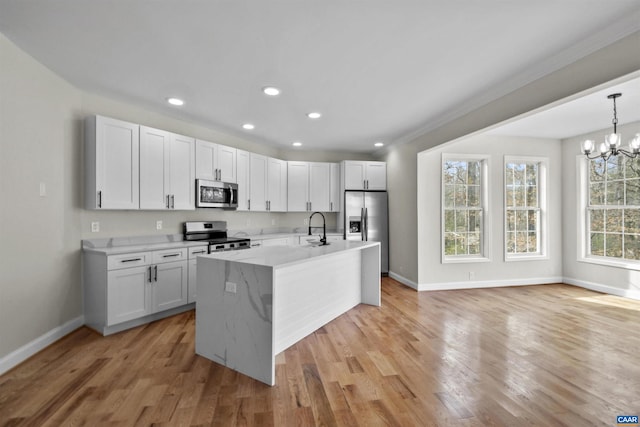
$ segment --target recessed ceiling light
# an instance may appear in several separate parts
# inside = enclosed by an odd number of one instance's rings
[[[277,88],[275,87],[267,86],[262,89],[264,94],[271,96],[275,96],[279,95],[281,91]]]
[[[302,146],[302,143],[297,141],[295,142],[293,142],[292,145],[296,147],[298,147]]]
[[[250,123],[246,123],[242,125],[243,129],[248,130],[252,130],[256,127],[252,124]]]
[[[374,146],[379,147],[385,146],[384,145],[384,143],[380,142],[376,142],[374,145]]]
[[[311,112],[307,114],[307,117],[311,119],[319,119],[322,115],[321,113],[317,112]]]
[[[167,98],[167,102],[172,105],[176,106],[180,106],[184,105],[184,101],[180,99],[171,97],[172,98]]]

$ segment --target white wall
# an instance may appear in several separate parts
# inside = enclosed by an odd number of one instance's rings
[[[446,144],[418,154],[418,277],[420,290],[547,283],[560,282],[562,277],[561,204],[561,187],[553,184],[559,182],[561,174],[561,145],[559,140],[503,137],[482,135]],[[488,233],[490,261],[486,262],[458,263],[441,263],[441,176],[443,154],[488,155],[488,181],[489,198],[485,229]],[[504,261],[504,156],[546,157],[548,161],[547,168],[547,199],[548,203],[547,216],[548,235],[547,259],[520,261]],[[470,272],[475,276],[471,279]]]
[[[0,34],[0,257],[2,264],[0,275],[0,358],[38,337],[81,315],[82,302],[79,278],[80,266],[80,195],[78,183],[82,178],[78,166],[80,162],[82,149],[76,121],[80,113],[81,93],[22,52]],[[46,184],[46,197],[39,197],[40,182]]]
[[[585,214],[578,206],[578,195],[581,189],[577,169],[577,158],[582,156],[580,152],[580,144],[585,139],[592,139],[598,142],[602,141],[606,133],[610,133],[612,129],[608,128],[596,132],[567,139],[562,141],[562,158],[563,167],[562,180],[563,198],[562,202],[563,220],[563,240],[564,244],[563,271],[566,282],[604,292],[640,299],[640,271],[626,269],[583,262],[579,260],[579,232],[578,217]],[[635,133],[640,133],[640,122],[618,126],[618,131],[622,134],[624,146]]]
[[[83,193],[84,119],[87,115],[100,114],[167,130],[287,160],[336,161],[347,159],[371,159],[370,155],[345,152],[313,152],[271,147],[172,117],[162,113],[80,91],[36,61],[0,33],[0,201],[0,258],[2,262],[0,270],[0,371],[83,323],[82,292],[80,278],[81,240],[89,238],[181,233],[181,225],[185,220],[225,219],[231,229],[291,228],[298,227],[304,230],[305,213],[262,213],[225,211],[214,209],[166,212],[130,211],[90,211],[84,209]],[[91,221],[100,221],[101,232],[90,233]],[[327,214],[327,225],[335,228],[337,214]],[[40,182],[46,185],[46,197],[39,197]],[[164,230],[155,229],[155,220],[163,220]]]

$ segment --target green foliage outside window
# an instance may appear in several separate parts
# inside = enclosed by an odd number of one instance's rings
[[[509,162],[505,166],[506,238],[506,250],[508,254],[523,254],[540,253],[539,238],[540,209],[539,198],[539,164],[526,162]]]
[[[591,255],[634,260],[640,260],[640,159],[631,159],[621,156],[615,156],[606,161],[600,158],[590,161],[589,174],[589,185],[588,222],[590,238],[589,242]]]
[[[446,256],[465,255],[482,255],[482,211],[481,179],[482,161],[474,161],[452,160],[443,162],[443,193],[444,216],[444,251]]]

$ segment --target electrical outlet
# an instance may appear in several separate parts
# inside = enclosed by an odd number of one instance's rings
[[[163,222],[161,220],[157,220],[159,221],[156,221],[156,228],[157,230],[161,230],[163,227]]]
[[[475,280],[475,272],[471,271],[469,273],[469,280]]]
[[[40,197],[45,197],[46,195],[46,185],[44,182],[40,182],[39,187],[39,193]]]
[[[271,224],[273,227],[276,223],[276,220],[274,219],[271,220]]]
[[[231,293],[236,293],[237,289],[237,287],[236,283],[230,282],[225,282],[225,291]]]
[[[100,230],[100,226],[99,222],[95,221],[96,222],[91,222],[91,232],[99,232]]]
[[[305,225],[308,225],[309,224],[309,220],[310,219],[306,218],[303,220],[303,224]]]

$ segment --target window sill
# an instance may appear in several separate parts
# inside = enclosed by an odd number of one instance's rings
[[[455,257],[442,257],[442,264],[446,264],[467,263],[474,263],[491,262],[490,258],[477,256],[478,257],[468,256],[459,256]]]
[[[540,254],[529,254],[525,255],[505,255],[505,262],[509,262],[530,261],[534,261],[547,260],[550,258],[548,255]]]
[[[588,256],[586,257],[577,258],[579,262],[581,262],[600,265],[605,266],[619,268],[627,270],[631,270],[640,271],[640,262],[636,261],[627,260],[619,259],[621,260],[603,257],[595,256]]]

